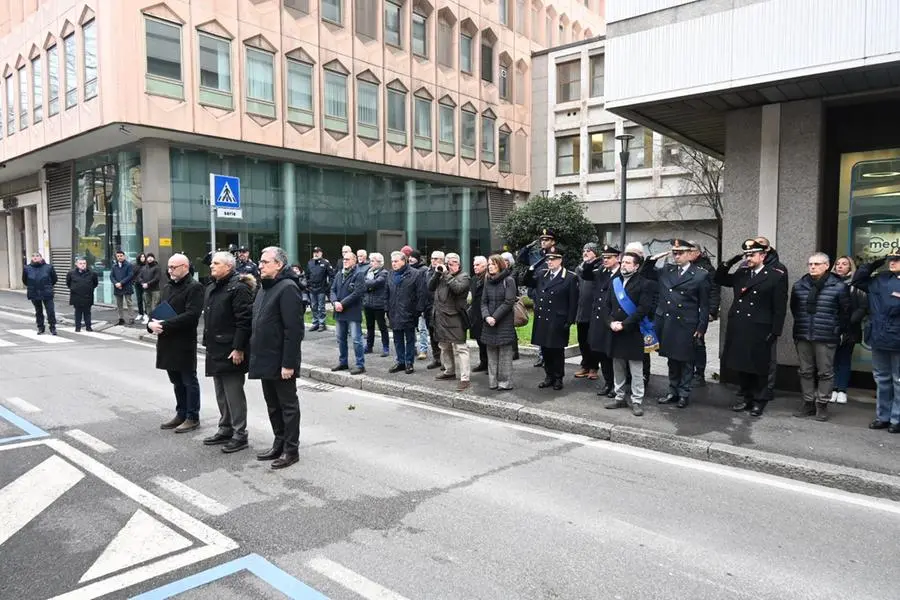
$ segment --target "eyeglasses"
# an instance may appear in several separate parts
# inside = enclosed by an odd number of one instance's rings
[[[167,266],[167,271],[173,271],[183,267],[185,267],[188,265],[179,264],[181,265]]]
[[[814,266],[825,265],[828,263],[822,262],[810,262],[809,261],[808,266]]]

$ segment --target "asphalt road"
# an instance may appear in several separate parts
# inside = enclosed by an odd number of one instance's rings
[[[409,403],[404,400],[301,382],[303,417],[300,464],[274,473],[247,451],[228,456],[199,442],[213,431],[218,416],[209,380],[203,380],[202,430],[180,436],[157,428],[172,415],[174,403],[165,373],[154,370],[154,349],[142,343],[62,332],[56,344],[21,335],[32,326],[21,317],[0,314],[0,515],[0,598],[12,600],[116,598],[243,599],[269,598],[490,599],[883,599],[897,598],[899,567],[894,550],[900,529],[900,505],[763,475]],[[249,382],[250,440],[255,453],[272,442],[258,382]]]

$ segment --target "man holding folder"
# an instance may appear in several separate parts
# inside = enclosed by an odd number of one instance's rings
[[[168,261],[168,272],[169,280],[162,290],[161,301],[152,314],[147,329],[158,336],[156,360],[156,368],[166,370],[173,385],[176,399],[176,416],[159,427],[165,430],[173,429],[177,434],[195,430],[199,426],[200,390],[197,374],[197,361],[198,323],[203,310],[204,291],[202,285],[191,277],[189,260],[182,254],[174,254]]]

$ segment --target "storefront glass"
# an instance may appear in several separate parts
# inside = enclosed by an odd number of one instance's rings
[[[139,153],[128,150],[98,155],[77,161],[75,165],[75,190],[73,206],[74,241],[73,252],[76,257],[85,257],[100,277],[100,284],[95,293],[95,302],[113,303],[113,288],[108,275],[118,249],[123,250],[130,261],[134,261],[142,248],[142,224],[141,169]]]

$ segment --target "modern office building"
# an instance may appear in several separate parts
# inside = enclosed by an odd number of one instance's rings
[[[293,260],[305,261],[316,244],[334,258],[342,244],[388,252],[408,242],[424,251],[440,248],[459,250],[466,257],[495,247],[492,226],[511,208],[514,194],[530,192],[531,54],[535,49],[593,35],[604,27],[600,0],[227,0],[10,0],[0,5],[0,61],[3,117],[0,132],[0,250],[0,287],[17,286],[23,257],[38,248],[62,268],[82,254],[103,272],[117,247],[133,257],[143,249],[164,259],[175,250],[202,258],[210,246],[209,174],[239,176],[242,219],[218,219],[215,245],[246,244],[256,253],[270,243],[284,246]],[[105,278],[97,299],[108,300],[112,291]]]
[[[737,250],[743,239],[760,233],[775,243],[793,281],[805,272],[808,255],[816,250],[868,260],[900,245],[900,2],[893,0],[755,0],[739,2],[704,0],[610,0],[607,5],[606,104],[608,110],[674,138],[725,158],[725,247]],[[798,364],[788,334],[779,345],[779,362],[790,366]],[[865,348],[857,355],[857,369],[867,369]]]
[[[597,226],[599,239],[604,243],[619,243],[619,234],[622,167],[616,145],[616,135],[627,134],[634,136],[630,144],[627,177],[627,238],[631,241],[642,241],[653,250],[667,246],[672,237],[695,239],[715,254],[717,232],[714,214],[686,177],[679,158],[680,143],[639,124],[607,111],[605,105],[605,38],[593,38],[535,52],[532,57],[532,139],[531,188],[534,194],[545,190],[550,195],[571,191],[584,203],[586,215]]]

